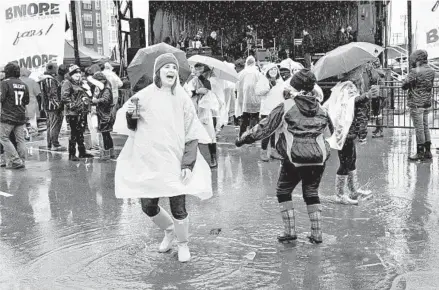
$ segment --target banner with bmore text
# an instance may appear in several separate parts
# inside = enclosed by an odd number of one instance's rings
[[[3,66],[12,61],[17,61],[20,67],[25,67],[31,71],[36,72],[40,72],[44,71],[46,65],[50,62],[56,62],[58,65],[63,63],[64,53],[65,17],[68,10],[68,5],[70,1],[62,0],[0,0],[0,39],[1,43],[0,47],[0,66]]]
[[[417,2],[414,8],[414,15],[416,31],[415,40],[415,49],[423,49],[427,51],[430,59],[439,58],[439,10],[436,6],[437,0],[420,0],[419,3]]]

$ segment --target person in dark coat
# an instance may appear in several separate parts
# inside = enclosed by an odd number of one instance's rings
[[[27,86],[20,78],[20,68],[16,62],[10,62],[5,67],[5,79],[1,82],[0,89],[1,103],[0,126],[0,141],[4,149],[6,162],[9,168],[14,169],[24,168],[26,156],[25,133],[26,116],[25,113],[25,106],[29,104],[29,90]],[[17,145],[15,149],[10,137],[12,132],[14,133]]]
[[[217,34],[216,31],[212,31],[212,33],[207,38],[206,42],[207,46],[211,48],[213,56],[214,55],[219,55],[221,54],[220,49],[217,38]]]
[[[97,72],[93,75],[93,79],[94,79],[100,83],[95,85],[95,94],[92,100],[93,103],[96,104],[96,110],[98,118],[98,131],[102,134],[103,144],[104,145],[101,149],[101,159],[106,160],[110,158],[115,158],[114,151],[114,147],[113,140],[111,136],[111,132],[113,128],[114,121],[115,119],[112,113],[113,102],[112,95],[112,89],[110,84],[103,73]]]
[[[297,239],[295,227],[295,213],[292,201],[292,193],[296,186],[302,181],[302,188],[303,196],[311,223],[311,233],[308,237],[311,243],[322,243],[321,214],[321,208],[318,190],[324,171],[326,162],[330,154],[330,148],[324,137],[323,133],[327,128],[333,133],[332,122],[327,112],[321,107],[313,90],[317,79],[309,69],[302,69],[291,78],[290,85],[297,91],[295,95],[280,104],[264,119],[257,125],[242,135],[236,142],[236,146],[240,147],[245,144],[250,144],[269,137],[277,131],[277,136],[276,149],[284,157],[277,186],[277,196],[284,225],[284,234],[278,237],[279,242],[293,241]],[[283,125],[282,133],[276,130]]]
[[[65,80],[62,85],[61,92],[61,98],[65,107],[65,111],[71,130],[71,134],[69,142],[69,160],[74,161],[79,161],[79,158],[91,158],[94,156],[87,153],[84,142],[84,134],[86,120],[90,105],[89,103],[91,94],[89,86],[82,80],[82,74],[80,69],[77,65],[73,65],[69,68],[69,72]],[[76,157],[76,144],[78,145],[79,157]]]
[[[344,45],[348,43],[348,38],[344,27],[339,27],[339,28],[336,34],[336,43],[335,47],[343,46]]]
[[[408,90],[408,96],[407,105],[410,109],[410,113],[416,132],[417,151],[415,155],[409,157],[410,160],[414,161],[432,158],[431,149],[431,138],[428,123],[428,117],[432,102],[433,95],[432,91],[434,83],[435,72],[428,64],[428,53],[424,50],[415,50],[409,58],[409,61],[411,69],[402,85],[402,90]]]
[[[312,36],[309,34],[309,30],[306,28],[304,28],[303,31],[302,48],[305,61],[305,68],[311,68],[311,54],[313,53],[314,49],[314,45]]]

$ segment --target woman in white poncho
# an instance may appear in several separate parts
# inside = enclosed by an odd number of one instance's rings
[[[117,198],[140,198],[143,210],[160,229],[164,230],[165,236],[159,248],[159,252],[166,252],[171,249],[172,243],[175,237],[178,243],[178,259],[182,262],[190,261],[190,254],[188,246],[188,228],[189,224],[188,215],[185,208],[185,194],[194,195],[202,199],[206,199],[212,197],[211,172],[208,165],[198,150],[198,140],[208,138],[207,134],[196,115],[195,109],[190,98],[178,82],[178,61],[172,54],[167,53],[160,56],[156,59],[154,69],[154,83],[137,93],[119,110],[114,128],[116,132],[123,133],[128,124],[129,137],[124,146],[117,161],[115,177],[115,192]],[[158,204],[160,197],[169,197],[171,210],[173,218]],[[136,107],[130,100],[138,97],[139,119],[133,119],[133,113]]]

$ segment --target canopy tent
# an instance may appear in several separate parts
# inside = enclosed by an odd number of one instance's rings
[[[104,56],[90,49],[83,46],[79,45],[78,51],[79,49],[80,67],[87,67],[102,60],[108,61],[113,67],[118,67],[121,65],[118,63],[110,60],[109,57]],[[73,42],[66,40],[64,48],[64,59],[63,64],[67,65],[75,63],[74,48]]]

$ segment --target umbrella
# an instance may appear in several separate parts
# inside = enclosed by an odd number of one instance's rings
[[[367,62],[375,60],[384,49],[383,47],[374,44],[362,42],[353,42],[339,47],[329,52],[318,61],[312,70],[318,80],[322,80],[334,76],[344,73],[346,73],[359,66],[367,63]]]
[[[188,59],[188,61],[190,65],[194,65],[197,63],[201,63],[211,68],[212,68],[214,76],[220,79],[228,81],[235,82],[234,83],[238,81],[238,75],[236,71],[228,65],[225,63],[221,61],[211,57],[198,55],[194,55]]]
[[[176,58],[178,62],[179,66],[179,74],[181,80],[185,81],[190,74],[190,68],[184,52],[167,44],[163,43],[158,44],[154,45],[144,48],[138,50],[135,56],[129,65],[127,70],[131,85],[131,88],[134,88],[138,82],[142,77],[148,79],[152,81],[154,77],[154,66],[156,58],[161,55],[165,53],[172,53]]]

